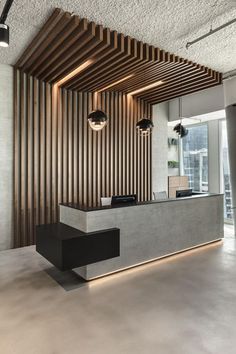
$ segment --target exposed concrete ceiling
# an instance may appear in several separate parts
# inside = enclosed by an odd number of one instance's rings
[[[236,23],[218,32],[187,49],[185,43],[209,31],[211,25],[216,27],[236,17],[236,0],[207,0],[162,0],[158,1],[148,0],[73,0],[40,0],[36,1],[24,0],[15,0],[10,11],[7,22],[11,30],[11,43],[9,48],[0,48],[0,63],[14,64],[23,51],[44,23],[55,7],[59,7],[66,11],[73,12],[90,20],[133,37],[144,42],[151,44],[224,73],[236,69]],[[0,0],[0,11],[3,7],[6,0]]]

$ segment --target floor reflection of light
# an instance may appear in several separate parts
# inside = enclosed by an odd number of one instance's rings
[[[107,273],[102,275],[94,278],[90,278],[88,282],[89,287],[96,285],[99,285],[105,282],[109,281],[129,275],[143,271],[145,271],[150,268],[164,263],[172,262],[183,257],[187,257],[196,253],[206,251],[212,248],[218,247],[223,245],[222,239],[216,239],[216,240],[198,245],[193,247],[187,248],[177,252],[168,254],[164,256],[150,260],[147,262],[138,263],[131,267],[126,268],[122,268],[114,272]]]
[[[236,240],[235,235],[234,226],[230,224],[226,224],[224,225],[224,229],[225,241],[223,247],[226,252],[228,250],[231,251],[231,252],[236,250]]]

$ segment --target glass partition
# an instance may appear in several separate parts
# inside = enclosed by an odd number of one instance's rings
[[[189,187],[195,192],[208,192],[208,124],[199,124],[201,125],[191,126],[187,127],[189,131],[187,136],[181,139],[181,149],[182,153],[181,160],[181,170],[182,174],[188,176],[189,180]]]

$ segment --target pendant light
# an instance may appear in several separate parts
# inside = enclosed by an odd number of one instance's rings
[[[182,138],[188,135],[188,129],[187,129],[180,123],[178,123],[174,128],[173,130],[181,137],[179,138]]]
[[[3,47],[8,47],[9,45],[9,26],[5,24],[6,19],[11,6],[13,2],[13,0],[7,0],[3,9],[0,19],[0,46]]]
[[[3,24],[0,23],[0,46],[3,47],[8,47],[9,43],[9,27],[7,25]]]
[[[182,125],[182,98],[179,98],[179,113],[180,123],[179,123],[172,129],[180,136],[178,137],[182,138],[188,135],[188,129]]]
[[[91,129],[95,131],[99,131],[103,129],[107,124],[108,122],[108,118],[105,112],[104,113],[101,109],[97,109],[101,107],[101,95],[98,94],[98,92],[95,92],[93,96],[93,107],[96,107],[96,109],[91,112],[88,116],[88,122]]]
[[[143,136],[147,136],[151,133],[154,126],[153,122],[150,119],[144,118],[140,120],[136,123],[136,128],[140,135]]]
[[[103,129],[107,124],[108,123],[108,119],[107,114],[100,110],[94,110],[96,111],[92,111],[88,116],[89,127],[90,126],[94,131],[99,131]]]

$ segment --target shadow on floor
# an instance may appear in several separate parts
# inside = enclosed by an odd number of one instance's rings
[[[65,271],[63,272],[54,267],[52,267],[45,270],[45,272],[55,281],[66,291],[69,291],[77,289],[85,286],[88,284],[84,279],[80,277],[72,271]]]

